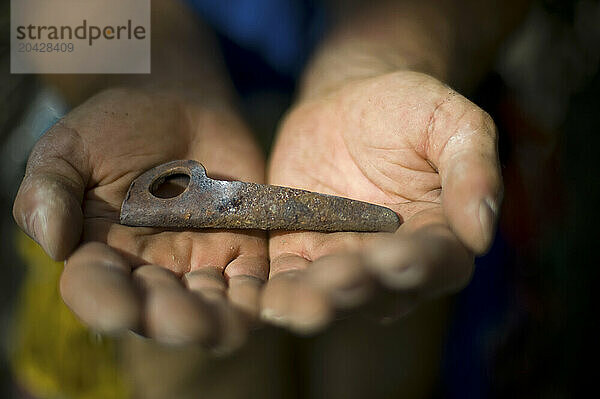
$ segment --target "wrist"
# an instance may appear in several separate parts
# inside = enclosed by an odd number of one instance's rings
[[[341,20],[336,28],[323,44],[307,68],[301,88],[301,97],[312,95],[333,90],[348,82],[404,70],[425,73],[445,82],[449,80],[451,59],[454,53],[455,41],[455,33],[451,21],[443,7],[425,2],[383,2],[371,7],[365,7]]]
[[[442,81],[446,81],[448,74],[447,64],[441,55],[435,52],[425,52],[413,46],[407,46],[400,51],[397,44],[393,46],[359,39],[351,39],[343,42],[333,43],[323,48],[307,68],[301,83],[299,100],[301,101],[325,95],[350,83],[402,71],[421,72],[432,76]]]

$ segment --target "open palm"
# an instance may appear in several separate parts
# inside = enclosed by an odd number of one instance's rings
[[[338,308],[353,308],[365,302],[378,284],[397,291],[406,299],[397,311],[403,311],[418,299],[456,290],[468,283],[473,263],[472,255],[485,252],[492,238],[501,187],[496,148],[495,126],[487,114],[463,97],[429,76],[411,72],[399,72],[349,83],[321,97],[304,101],[289,114],[282,125],[269,166],[269,183],[300,188],[342,196],[387,206],[399,214],[403,223],[396,233],[346,233],[280,232],[271,235],[269,245],[271,260],[270,277],[262,299],[263,318],[302,332],[309,332],[326,325]]]
[[[103,331],[134,329],[164,341],[197,341],[227,350],[241,343],[245,329],[241,314],[255,316],[258,310],[259,289],[268,272],[266,239],[263,233],[231,231],[195,231],[175,232],[152,228],[133,228],[118,224],[120,206],[132,180],[150,167],[176,159],[194,159],[203,163],[209,172],[219,177],[261,182],[264,175],[264,162],[260,152],[240,121],[227,112],[184,101],[173,96],[123,89],[102,92],[71,112],[42,137],[33,150],[14,208],[15,220],[56,260],[68,259],[61,281],[61,292],[65,301],[84,322]]]

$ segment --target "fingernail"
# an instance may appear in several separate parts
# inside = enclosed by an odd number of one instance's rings
[[[371,293],[373,288],[371,280],[366,280],[366,281],[352,285],[353,286],[340,287],[334,290],[330,294],[332,299],[336,305],[338,307],[342,309],[349,309],[359,305],[367,300]]]
[[[279,312],[274,309],[270,308],[266,308],[261,311],[260,316],[263,321],[268,322],[272,324],[280,326],[284,326],[288,324],[288,319]]]
[[[485,241],[486,246],[490,244],[493,236],[495,223],[497,217],[498,211],[497,206],[495,202],[489,198],[485,198],[480,202],[479,216],[481,227],[482,235]]]
[[[423,281],[423,268],[416,264],[410,264],[399,268],[390,269],[385,275],[382,283],[387,286],[394,289],[411,289],[419,287]]]
[[[31,216],[29,228],[33,235],[34,240],[51,256],[54,254],[50,254],[48,246],[46,242],[47,218],[45,213],[40,211],[41,210],[36,210],[32,216]]]

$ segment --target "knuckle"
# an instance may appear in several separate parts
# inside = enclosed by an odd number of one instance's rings
[[[453,128],[449,129],[440,146],[440,156],[450,159],[460,158],[466,154],[479,154],[489,156],[496,153],[497,134],[495,125],[490,115],[473,104],[469,102],[464,104],[462,110],[457,112]]]
[[[30,154],[28,162],[28,167],[37,166],[49,159],[69,157],[79,157],[83,156],[84,140],[79,130],[71,126],[66,118],[63,118],[50,128],[35,144]]]
[[[493,119],[490,114],[483,110],[478,107],[475,112],[475,126],[479,127],[479,130],[488,136],[494,139],[496,138],[496,127]]]
[[[483,110],[480,110],[481,120],[483,126],[488,128],[490,130],[495,130],[495,124],[493,120],[493,119],[489,113]]]

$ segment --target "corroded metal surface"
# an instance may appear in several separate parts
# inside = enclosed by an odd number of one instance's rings
[[[388,208],[364,202],[292,188],[235,181],[224,181],[208,178],[204,167],[198,162],[189,160],[171,162],[156,167],[142,174],[132,182],[121,208],[120,220],[122,224],[133,226],[145,226],[175,228],[212,228],[278,230],[307,230],[328,232],[341,231],[356,231],[365,232],[386,231],[393,232],[398,228],[400,221],[398,215]],[[153,194],[154,188],[170,176],[184,174],[190,177],[187,187],[182,193],[172,198],[159,198]]]

